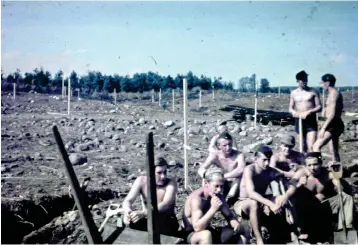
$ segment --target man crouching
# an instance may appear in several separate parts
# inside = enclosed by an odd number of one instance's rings
[[[171,179],[167,178],[167,161],[161,157],[157,157],[155,160],[155,171],[156,191],[158,207],[158,218],[157,216],[159,226],[158,229],[161,234],[176,236],[179,226],[174,210],[175,206],[177,189],[177,182]],[[140,176],[135,181],[131,189],[123,203],[123,207],[125,211],[124,219],[124,223],[131,228],[146,231],[147,229],[147,209],[145,208],[141,211],[134,211],[131,206],[138,196],[142,196],[145,205],[147,201],[147,176]]]
[[[183,220],[185,231],[188,235],[187,238],[187,242],[191,244],[208,244],[231,243],[237,243],[239,238],[239,230],[240,226],[238,221],[233,212],[231,211],[222,194],[224,182],[224,175],[222,170],[218,168],[211,168],[204,173],[204,177],[203,186],[190,194],[185,203]],[[227,226],[214,229],[210,227],[210,223],[214,216],[219,210],[231,226],[232,227]]]

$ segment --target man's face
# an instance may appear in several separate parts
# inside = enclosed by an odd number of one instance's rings
[[[315,158],[311,157],[313,158],[307,158],[306,161],[305,159],[306,165],[309,170],[314,176],[319,174],[321,170],[322,165],[321,164],[317,158]]]
[[[156,184],[157,186],[161,186],[164,185],[165,182],[167,177],[167,167],[165,166],[157,166],[155,169],[155,176]]]
[[[288,145],[284,143],[281,143],[280,147],[281,151],[283,154],[283,155],[288,156],[291,152],[293,148],[293,146]]]
[[[305,89],[303,88],[307,88],[307,85],[308,81],[306,80],[297,80],[298,86],[299,87]]]
[[[270,161],[270,158],[265,155],[261,153],[260,152],[259,156],[255,157],[256,162],[258,165],[262,170],[266,170],[269,165]]]
[[[326,91],[327,91],[329,86],[329,82],[321,81],[321,87]]]
[[[204,188],[205,186],[208,190],[209,195],[212,196],[213,196],[213,194],[219,195],[217,194],[222,194],[224,182],[224,179],[222,175],[216,174],[215,174],[210,181],[205,180],[204,183]]]
[[[229,155],[231,153],[232,149],[232,142],[231,140],[223,139],[219,139],[218,142],[218,149],[225,155]]]

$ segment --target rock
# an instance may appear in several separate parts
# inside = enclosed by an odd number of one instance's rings
[[[1,166],[1,173],[7,172],[9,169],[7,166]]]
[[[62,218],[60,217],[58,218],[57,218],[55,222],[55,226],[62,226],[63,225]]]
[[[209,142],[209,140],[208,136],[204,135],[206,136],[203,136],[202,140],[205,142]]]
[[[42,154],[38,152],[35,153],[33,158],[35,159],[33,160],[42,160],[43,158]]]
[[[188,132],[189,134],[198,135],[200,133],[201,129],[199,126],[197,127],[193,127],[187,131],[190,131]]]
[[[67,215],[70,222],[72,222],[76,220],[77,216],[77,212],[75,211],[69,211],[68,215]]]
[[[262,145],[262,142],[255,142],[257,143],[248,144],[250,145],[245,145],[243,148],[243,152],[245,153],[254,152],[255,149],[261,145]]]
[[[262,132],[264,133],[267,133],[271,131],[271,128],[269,127],[264,127],[266,128],[262,128]]]
[[[109,150],[114,151],[118,149],[114,146],[113,146],[109,148],[111,149]]]
[[[271,137],[267,137],[269,138],[266,138],[263,140],[261,142],[266,145],[271,145],[273,141],[273,138]]]
[[[238,134],[241,136],[247,136],[247,131],[242,131]]]
[[[126,147],[124,145],[120,145],[118,151],[121,152],[126,152]]]
[[[176,161],[174,160],[172,160],[168,162],[168,165],[171,166],[176,166]]]
[[[86,151],[90,149],[90,148],[88,143],[82,143],[84,144],[80,144],[76,146],[76,150],[79,151]]]
[[[241,128],[242,131],[244,131],[248,128],[247,127],[246,125],[242,125]]]
[[[73,153],[69,155],[69,159],[73,166],[74,165],[81,165],[87,162],[87,157],[84,155],[77,153]]]
[[[113,134],[109,132],[105,132],[104,137],[111,139],[113,136]]]
[[[184,128],[180,128],[178,131],[177,136],[183,136],[184,134]]]
[[[168,121],[163,124],[165,127],[170,127],[175,125],[176,124],[172,121]]]
[[[110,110],[109,113],[111,114],[115,114],[116,112],[116,110],[112,109],[114,110]]]
[[[144,118],[140,118],[138,121],[139,124],[145,124],[146,122]]]
[[[154,130],[155,128],[155,126],[154,125],[150,125],[149,128],[150,130]]]
[[[171,140],[171,141],[178,142],[180,141],[176,138],[172,137]]]
[[[250,127],[249,126],[248,131],[254,131],[256,129],[254,127]]]
[[[120,140],[120,135],[118,134],[114,134],[112,138],[112,140],[117,141],[115,140]]]
[[[133,180],[137,177],[136,176],[135,174],[132,174],[128,176],[127,179],[129,181]]]

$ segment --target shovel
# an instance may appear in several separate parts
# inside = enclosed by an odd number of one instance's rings
[[[357,231],[353,230],[347,230],[346,225],[346,219],[343,207],[343,197],[341,185],[340,180],[342,178],[343,172],[342,164],[338,162],[335,162],[330,164],[330,169],[331,175],[336,181],[337,179],[337,186],[340,203],[339,215],[341,215],[343,223],[343,233],[342,231],[336,232],[334,232],[334,242],[337,244],[357,244],[358,242],[357,235]]]
[[[101,225],[98,231],[101,232],[102,232],[105,225],[108,222],[109,218],[113,217],[114,216],[119,214],[123,214],[124,213],[124,209],[119,207],[121,206],[118,204],[110,204],[106,212],[106,216],[105,219]]]

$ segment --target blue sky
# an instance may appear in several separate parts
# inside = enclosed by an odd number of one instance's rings
[[[220,76],[225,80],[236,83],[239,78],[256,73],[258,78],[267,78],[272,86],[283,85],[296,85],[295,74],[304,68],[309,75],[309,84],[317,86],[323,73],[333,73],[337,78],[337,86],[357,85],[358,57],[358,2],[241,2],[237,1],[225,2],[171,2],[71,2],[28,2],[2,1],[1,20],[1,67],[5,74],[12,72],[18,67],[23,73],[30,72],[35,68],[42,66],[53,74],[61,68],[67,76],[72,70],[84,75],[88,70],[98,70],[105,74],[118,74],[123,75],[151,71],[164,75],[186,74],[190,69],[195,75]],[[149,56],[155,57],[157,64]]]

